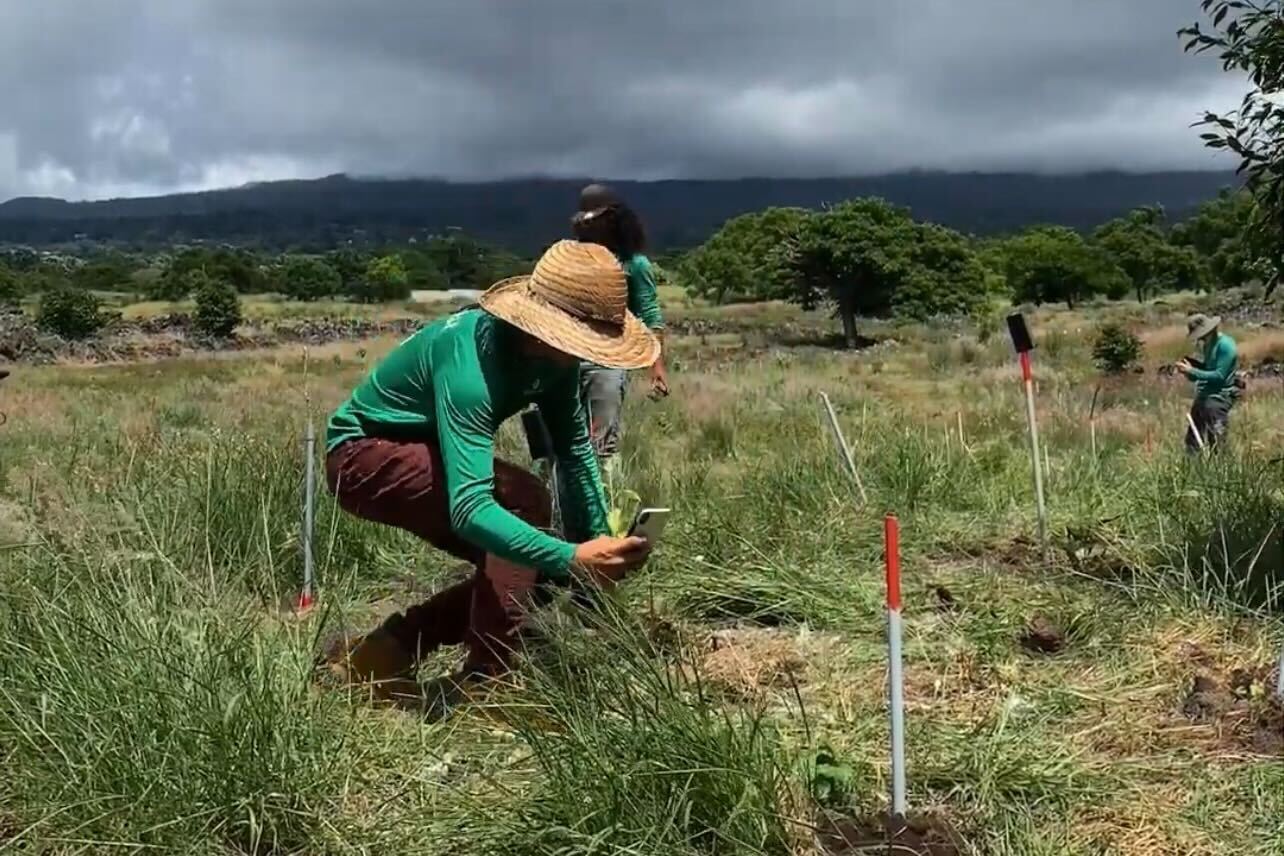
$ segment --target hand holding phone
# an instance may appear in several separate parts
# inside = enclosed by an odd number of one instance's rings
[[[577,568],[580,575],[599,586],[612,584],[619,581],[630,571],[640,566],[646,561],[650,548],[646,541],[639,537],[618,538],[610,536],[604,536],[576,545],[573,557],[573,573]]]

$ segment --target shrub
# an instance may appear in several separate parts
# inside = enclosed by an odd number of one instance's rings
[[[94,335],[103,326],[104,320],[100,310],[100,302],[93,293],[62,286],[46,292],[41,298],[37,314],[37,323],[40,328],[67,339],[83,339]]]
[[[204,280],[194,291],[196,306],[194,318],[194,327],[199,334],[218,338],[227,338],[242,320],[240,304],[236,290],[227,282],[212,279],[202,273],[199,278]]]
[[[1100,330],[1093,347],[1093,358],[1096,365],[1104,372],[1111,374],[1119,374],[1125,372],[1137,363],[1142,351],[1142,344],[1138,337],[1120,325],[1112,323],[1103,326]]]

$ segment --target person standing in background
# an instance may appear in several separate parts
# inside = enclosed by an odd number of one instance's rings
[[[1236,402],[1240,391],[1237,373],[1238,360],[1236,344],[1231,337],[1219,331],[1220,317],[1195,314],[1188,319],[1188,334],[1201,350],[1202,358],[1197,366],[1189,359],[1180,360],[1175,367],[1195,384],[1195,397],[1190,410],[1190,420],[1194,428],[1188,425],[1185,440],[1187,451],[1192,454],[1198,454],[1204,446],[1211,450],[1220,448],[1226,437],[1230,411]]]
[[[650,368],[651,394],[653,398],[666,397],[670,391],[663,351],[663,335],[664,323],[660,308],[654,267],[646,255],[646,233],[640,217],[605,184],[590,184],[581,191],[578,211],[571,223],[577,240],[605,246],[615,254],[626,274],[629,311],[642,321],[661,342],[661,354]],[[621,413],[627,382],[627,371],[585,363],[581,370],[581,394],[590,417],[592,441],[598,454],[602,459],[610,459],[618,452],[621,429]]]

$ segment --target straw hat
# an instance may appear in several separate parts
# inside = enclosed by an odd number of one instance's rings
[[[613,254],[603,246],[563,239],[550,247],[538,261],[531,275],[499,281],[479,297],[481,308],[554,348],[587,361],[610,368],[635,369],[651,366],[660,354],[660,342],[627,308],[627,282],[623,270]]]
[[[1192,339],[1196,341],[1206,336],[1218,328],[1221,322],[1220,316],[1206,316],[1202,314],[1194,314],[1189,317],[1187,322],[1188,330],[1188,336]]]

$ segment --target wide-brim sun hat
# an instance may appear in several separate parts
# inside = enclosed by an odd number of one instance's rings
[[[1206,336],[1218,328],[1222,319],[1218,316],[1207,316],[1200,314],[1196,314],[1189,317],[1187,324],[1189,338],[1193,340],[1198,340]]]
[[[570,240],[558,241],[544,253],[529,276],[513,277],[496,283],[479,297],[479,305],[487,312],[560,351],[601,366],[620,369],[639,369],[651,366],[660,355],[660,342],[627,307],[627,279],[616,257],[604,246]]]

